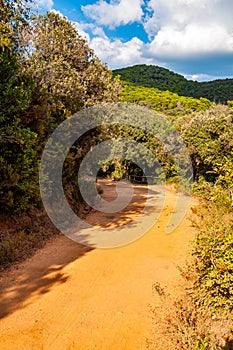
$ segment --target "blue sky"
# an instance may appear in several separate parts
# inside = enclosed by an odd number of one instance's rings
[[[90,47],[94,49],[96,55],[112,69],[124,67],[142,63],[158,65],[182,74],[188,78],[201,81],[219,78],[233,77],[233,0],[82,0],[78,1],[74,0],[69,1],[61,0],[36,0],[40,12],[52,10],[66,16],[69,20],[74,22],[80,34],[86,38]]]

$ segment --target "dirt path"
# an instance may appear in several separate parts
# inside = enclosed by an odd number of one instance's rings
[[[153,293],[153,284],[158,283],[166,285],[170,293],[179,294],[179,284],[181,280],[177,266],[183,264],[187,254],[189,241],[193,236],[193,230],[187,216],[178,228],[170,235],[165,234],[165,228],[169,215],[174,209],[176,195],[172,192],[168,192],[164,210],[153,228],[145,235],[133,243],[123,247],[108,249],[91,249],[73,242],[64,236],[60,236],[40,251],[32,258],[24,263],[19,265],[1,278],[0,321],[0,350],[7,350],[40,350],[69,350],[73,349],[88,350],[98,349],[105,350],[142,350],[147,349],[148,341],[151,337],[152,327],[152,319],[150,313],[150,306],[158,301]],[[113,224],[118,224],[122,220],[135,218],[142,209],[144,198],[144,188],[139,186],[135,190],[133,201],[123,215],[112,219]],[[95,213],[90,215],[89,222],[106,225],[109,221],[109,217]],[[114,192],[113,187],[108,185],[103,193],[110,199]]]

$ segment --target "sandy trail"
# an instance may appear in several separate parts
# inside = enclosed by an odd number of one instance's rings
[[[0,350],[26,349],[31,350],[68,350],[72,349],[89,350],[95,349],[128,350],[146,350],[152,331],[152,319],[150,313],[150,305],[154,304],[159,297],[153,294],[153,284],[157,282],[168,287],[169,293],[176,295],[179,291],[179,284],[181,280],[177,266],[184,263],[190,243],[194,233],[190,222],[186,216],[178,228],[170,235],[165,234],[165,228],[170,214],[174,209],[176,194],[168,190],[165,206],[159,218],[153,228],[141,238],[134,242],[123,247],[108,249],[92,249],[76,243],[63,236],[59,236],[35,254],[35,256],[3,275],[0,282],[1,293],[0,306]],[[133,199],[126,210],[111,220],[113,225],[118,225],[123,221],[133,220],[139,214],[143,207],[145,189],[141,186],[136,186]],[[108,227],[110,216],[96,212],[88,217],[89,222]],[[104,187],[104,196],[109,200],[114,197],[114,183],[101,183]]]

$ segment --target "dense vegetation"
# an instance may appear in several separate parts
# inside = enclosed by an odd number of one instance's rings
[[[191,97],[185,97],[169,91],[163,91],[156,88],[148,88],[130,83],[123,83],[123,87],[121,95],[122,100],[147,106],[156,111],[161,112],[167,115],[172,116],[178,116],[183,115],[195,111],[199,111],[208,109],[212,104],[212,102],[205,98],[196,99]]]
[[[76,111],[80,109],[97,103],[116,99],[118,94],[118,84],[116,80],[112,82],[112,74],[99,60],[78,33],[72,24],[66,19],[52,13],[32,17],[29,9],[22,1],[6,1],[1,2],[1,20],[0,24],[1,36],[0,59],[0,123],[1,133],[0,144],[1,148],[0,165],[1,182],[0,187],[0,198],[1,212],[7,214],[23,212],[40,203],[38,180],[38,166],[42,150],[48,137],[58,124]]]
[[[0,265],[5,266],[13,261],[21,259],[31,253],[35,247],[40,247],[45,239],[51,236],[55,231],[41,207],[41,200],[39,190],[39,167],[41,155],[47,140],[57,125],[75,112],[85,107],[104,101],[110,101],[118,99],[119,89],[118,79],[112,79],[112,73],[99,60],[78,33],[74,26],[66,19],[52,13],[37,16],[33,14],[30,8],[32,2],[17,0],[3,0],[0,4],[0,127],[1,131],[0,140],[0,218],[1,222],[0,241]],[[73,182],[72,162],[66,169],[65,186],[69,182],[73,196],[78,196],[78,191]]]
[[[118,100],[120,87],[118,78],[112,79],[112,73],[99,60],[67,19],[50,12],[45,15],[33,16],[27,3],[20,0],[3,0],[0,4],[0,125],[1,132],[0,141],[1,154],[0,159],[0,207],[4,225],[0,237],[0,263],[3,265],[20,257],[20,246],[30,241],[29,247],[35,247],[35,238],[30,234],[36,226],[35,222],[40,217],[37,231],[41,234],[44,221],[39,210],[41,202],[39,194],[38,171],[41,154],[48,138],[56,127],[75,112],[101,102]],[[138,103],[166,116],[173,123],[185,142],[191,159],[195,177],[195,191],[200,197],[200,206],[194,210],[198,219],[196,224],[198,232],[193,249],[193,254],[191,299],[192,307],[202,321],[209,319],[209,328],[200,334],[192,323],[192,340],[183,337],[182,349],[190,349],[190,343],[193,349],[233,349],[231,332],[233,296],[232,281],[233,269],[233,207],[232,203],[233,161],[233,112],[232,101],[227,106],[214,103],[233,100],[233,80],[226,80],[203,83],[188,81],[181,76],[160,67],[141,65],[116,71],[126,83],[122,85],[121,99],[126,102]],[[126,138],[129,142],[128,152],[131,152],[130,141],[141,143],[155,155],[163,168],[167,179],[177,180],[177,171],[172,158],[165,150],[161,142],[148,132],[133,126],[114,125],[103,130],[90,131],[79,142],[84,153],[77,153],[77,144],[72,147],[64,166],[64,188],[74,195],[77,202],[81,199],[75,191],[77,184],[77,168],[83,156],[92,146],[105,139],[120,137]],[[101,170],[103,174],[111,175],[116,179],[123,178],[126,168],[129,175],[143,171],[130,161],[115,159],[104,164]],[[6,221],[12,216],[17,217],[17,227],[22,219],[21,213],[26,213],[24,217],[24,228],[13,233],[7,228]],[[183,322],[187,330],[181,327],[176,332],[188,334],[187,329],[190,325],[190,318]],[[220,338],[214,328],[213,317],[217,323],[217,329],[221,326],[224,331]]]
[[[135,66],[114,70],[114,75],[120,75],[122,80],[133,83],[136,85],[141,86],[157,88],[163,91],[167,90],[184,96],[188,96],[196,98],[206,98],[217,103],[226,103],[229,101],[233,100],[233,79],[226,79],[207,82],[200,82],[188,80],[183,76],[161,67],[150,65],[137,65]]]
[[[194,172],[195,183],[194,187],[195,195],[199,197],[200,204],[193,209],[193,222],[197,230],[197,235],[192,248],[192,262],[184,274],[189,286],[183,299],[178,301],[172,314],[168,318],[168,326],[174,349],[188,349],[229,350],[233,348],[233,337],[232,332],[233,318],[232,314],[233,298],[233,268],[232,264],[233,258],[233,145],[233,107],[212,103],[206,99],[197,99],[181,96],[167,91],[163,92],[155,88],[147,88],[127,83],[123,83],[122,100],[145,105],[160,113],[164,114],[172,121],[181,134],[188,148]],[[163,164],[167,166],[166,175],[176,181],[174,170],[173,164],[166,156]],[[161,163],[160,150],[157,146],[155,153]]]

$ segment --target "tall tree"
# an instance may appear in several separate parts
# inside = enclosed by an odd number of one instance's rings
[[[99,60],[88,46],[85,40],[80,37],[75,28],[68,20],[52,13],[32,18],[28,5],[30,1],[22,2],[18,0],[0,0],[0,31],[1,35],[0,44],[0,127],[1,131],[0,144],[1,151],[0,158],[0,174],[1,178],[0,191],[0,202],[1,208],[5,213],[20,212],[28,209],[39,201],[38,167],[42,151],[48,136],[60,122],[82,108],[102,101],[111,100],[118,97],[119,87],[118,80],[112,81],[112,73]],[[68,173],[72,169],[68,168]]]
[[[1,132],[0,141],[0,176],[1,180],[0,189],[0,203],[1,211],[6,212],[11,211],[13,208],[15,211],[27,208],[34,191],[33,180],[35,169],[35,152],[34,147],[36,143],[36,134],[34,133],[22,123],[22,119],[29,106],[31,97],[32,85],[24,82],[20,72],[18,34],[19,26],[23,27],[27,25],[28,8],[23,5],[20,1],[9,1],[8,0],[0,2],[0,17],[1,15],[0,28],[1,37],[0,46],[0,128]]]
[[[86,41],[79,35],[74,25],[65,18],[51,12],[44,16],[40,15],[33,20],[32,27],[32,31],[28,32],[30,54],[27,60],[25,70],[47,94],[49,101],[51,116],[56,124],[68,116],[84,107],[103,101],[115,99],[119,92],[119,85],[118,80],[112,81],[112,73],[99,60],[88,46]]]

